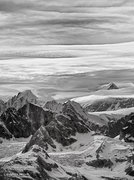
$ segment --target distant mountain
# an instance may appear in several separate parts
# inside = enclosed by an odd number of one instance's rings
[[[119,89],[117,85],[115,83],[111,82],[110,83],[102,86],[101,87],[100,89],[111,90],[115,89]]]
[[[22,107],[27,103],[29,102],[30,103],[37,104],[37,97],[33,94],[31,90],[27,90],[25,91],[17,93],[19,94],[15,96],[8,100],[6,104],[6,108],[13,107],[18,110],[18,109]]]
[[[94,102],[89,105],[85,106],[84,108],[86,112],[95,112],[108,111],[112,111],[120,109],[129,108],[134,107],[134,98],[104,98],[106,99],[99,100]]]

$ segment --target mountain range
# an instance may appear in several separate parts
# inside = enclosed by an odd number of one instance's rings
[[[77,102],[70,100],[63,103],[54,100],[46,102],[42,105],[36,96],[29,90],[23,91],[6,102],[1,101],[0,130],[1,143],[8,144],[9,140],[15,143],[17,139],[26,138],[30,139],[22,146],[21,152],[10,157],[3,157],[0,161],[0,179],[5,180],[10,179],[25,180],[23,179],[34,180],[42,180],[46,179],[61,180],[87,180],[112,179],[129,180],[133,179],[133,151],[134,135],[133,131],[134,121],[134,111],[133,98],[106,98],[98,101],[94,100],[89,106],[81,105]],[[105,91],[109,91],[120,90],[120,88],[113,88],[113,83],[111,88],[106,88]]]

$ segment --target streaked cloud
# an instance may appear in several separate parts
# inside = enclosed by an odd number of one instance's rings
[[[100,78],[95,74],[100,70],[109,72],[112,70],[122,70],[121,78],[125,77],[127,81],[133,75],[128,73],[125,74],[126,69],[133,69],[134,65],[134,55],[133,51],[134,47],[134,20],[134,0],[74,0],[76,1],[68,0],[0,0],[0,74],[1,94],[7,92],[6,96],[12,92],[27,88],[45,88],[43,87],[52,88],[59,87],[59,84],[57,85],[58,78],[64,76],[62,82],[67,89],[71,82],[66,77],[73,75],[74,81],[70,87],[74,86],[75,79],[75,75],[83,73],[89,73],[91,76],[86,78]],[[81,88],[81,84],[78,77],[77,82]]]
[[[52,1],[44,0],[5,0],[0,0],[0,45],[15,44],[23,45],[34,44],[97,44],[133,41],[134,37],[134,0],[113,0],[112,1],[106,0],[78,0],[74,1],[68,0],[50,0]]]

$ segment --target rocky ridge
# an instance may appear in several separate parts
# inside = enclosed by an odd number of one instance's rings
[[[87,180],[84,176],[77,172],[71,170],[71,168],[69,169],[57,163],[52,160],[44,149],[39,146],[35,145],[26,153],[22,153],[19,155],[13,158],[9,161],[0,165],[0,179],[3,180],[8,180],[6,179],[15,180],[13,179],[20,180],[64,180],[62,179],[71,180]]]
[[[94,102],[91,104],[84,107],[85,111],[88,112],[95,112],[110,111],[114,111],[120,109],[129,108],[134,107],[134,98],[108,98],[100,100]]]
[[[6,108],[13,107],[17,110],[19,109],[29,102],[30,103],[37,104],[37,100],[38,98],[33,94],[31,90],[26,90],[22,92],[17,93],[19,94],[17,95],[16,95],[10,99],[6,102]]]

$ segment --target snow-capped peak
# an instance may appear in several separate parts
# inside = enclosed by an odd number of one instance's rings
[[[111,90],[115,89],[119,89],[115,83],[111,82],[108,84],[104,84],[106,85],[101,86],[101,89]]]
[[[7,103],[6,104],[7,108],[9,107],[13,107],[17,109],[18,109],[22,107],[28,102],[35,104],[37,104],[37,97],[33,94],[31,90],[26,90],[22,92],[19,92],[17,96],[12,97],[14,98],[9,99]]]

